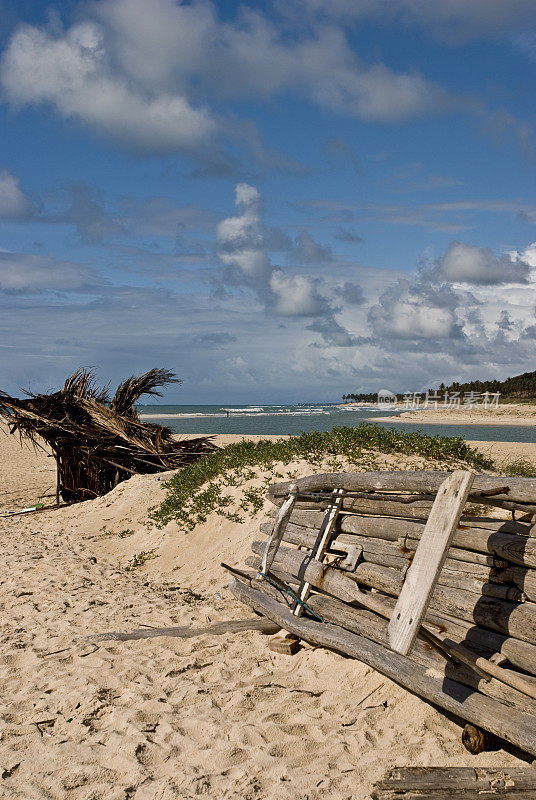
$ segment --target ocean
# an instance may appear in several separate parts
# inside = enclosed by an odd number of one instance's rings
[[[218,406],[214,405],[140,405],[138,410],[143,420],[156,422],[171,428],[175,433],[196,434],[208,434],[225,433],[232,434],[291,435],[315,430],[328,431],[337,425],[357,426],[366,419],[387,416],[387,412],[370,406],[366,407],[322,404]],[[464,425],[435,425],[415,423],[396,423],[392,425],[386,422],[380,422],[386,427],[393,427],[410,432],[418,430],[431,435],[462,436],[470,440],[485,441],[510,441],[536,443],[536,426]]]

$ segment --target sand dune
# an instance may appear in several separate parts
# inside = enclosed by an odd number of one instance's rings
[[[128,630],[144,626],[197,625],[250,615],[226,591],[227,576],[218,564],[223,559],[237,564],[246,555],[260,518],[238,524],[214,515],[190,534],[171,524],[159,532],[148,525],[147,510],[164,496],[162,476],[133,477],[106,497],[69,508],[0,520],[0,545],[3,555],[0,675],[3,707],[0,722],[1,796],[23,800],[100,800],[170,800],[178,798],[293,798],[368,798],[372,783],[394,765],[513,765],[521,762],[504,751],[471,757],[460,747],[460,727],[363,664],[307,646],[291,658],[268,651],[266,638],[257,632],[183,639],[164,637],[138,641],[89,643],[85,637],[108,630]],[[9,504],[25,505],[45,493],[54,473],[52,460],[28,450],[21,452],[15,438],[2,437],[4,473],[8,475]],[[153,557],[138,569],[125,570],[136,553],[154,549]]]

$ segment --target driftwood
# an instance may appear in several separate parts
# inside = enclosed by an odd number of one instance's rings
[[[316,474],[297,480],[299,492],[332,491],[338,487],[350,492],[390,491],[399,493],[402,491],[434,495],[443,481],[448,478],[450,472],[430,471],[392,471],[388,472],[336,473]],[[488,492],[487,499],[492,500],[517,502],[521,504],[532,505],[536,496],[536,479],[531,478],[477,475],[474,482],[471,499],[481,493]],[[270,499],[288,494],[289,481],[270,485],[268,492]],[[508,487],[507,491],[494,495],[498,487]]]
[[[296,499],[267,576],[258,574],[267,540],[252,542],[253,555],[245,560],[255,573],[238,572],[233,591],[240,599],[297,636],[358,658],[426,699],[461,717],[472,726],[475,735],[464,734],[467,745],[478,749],[490,732],[536,755],[536,565],[535,480],[464,474],[455,510],[440,513],[440,488],[448,473],[391,472],[315,475],[297,481]],[[267,494],[275,507],[271,516],[276,517],[288,491],[288,483],[272,486]],[[330,534],[324,537],[326,512],[335,492],[339,493],[341,508],[332,522]],[[499,519],[490,515],[491,505],[523,511],[523,519]],[[301,618],[297,618],[295,596],[304,587],[311,592]],[[407,623],[400,639],[398,612],[408,596]],[[272,535],[274,522],[261,523],[261,534]],[[419,563],[423,568],[411,584]],[[440,542],[437,533],[443,528],[445,534]],[[434,557],[423,553],[426,545]]]
[[[517,768],[458,767],[404,767],[390,770],[384,778],[375,784],[371,794],[372,800],[450,800],[493,800],[503,796],[508,800],[530,800],[536,796],[536,771],[535,767]]]
[[[395,604],[393,597],[377,594],[366,593],[356,587],[352,577],[324,567],[318,562],[314,563],[307,555],[299,552],[281,548],[274,562],[274,573],[287,583],[299,583],[298,573],[305,577],[319,589],[348,603],[358,602],[383,617],[390,618]],[[454,640],[461,641],[471,646],[476,645],[488,649],[489,654],[494,651],[502,653],[511,663],[531,673],[536,672],[536,645],[508,635],[502,635],[446,613],[443,603],[432,603],[426,617],[426,623],[430,626],[430,630],[437,635],[444,633]],[[381,581],[384,588],[391,577],[377,573],[373,580],[379,586]],[[246,560],[249,566],[258,567],[261,561],[253,556]],[[357,568],[364,570],[359,574],[365,577],[364,567],[373,565],[362,564]],[[314,610],[317,596],[315,595],[309,603]],[[372,576],[369,571],[368,579],[371,583]]]
[[[439,610],[453,617],[504,633],[527,642],[536,642],[536,603],[527,602],[519,604],[486,595],[482,596],[463,589],[455,589],[437,584],[429,608]],[[307,570],[316,570],[320,568],[318,588],[328,591],[322,583],[322,572],[325,580],[328,575],[330,584],[350,587],[348,582],[359,583],[393,596],[398,596],[403,583],[402,577],[398,571],[366,562],[359,564],[354,572],[342,574],[333,569],[326,570],[318,561],[315,565],[306,553],[281,547],[275,561],[279,567],[301,579]],[[263,547],[263,542],[254,542],[252,546],[253,551],[260,554]]]
[[[126,641],[152,638],[164,636],[184,638],[192,638],[208,634],[217,635],[240,632],[248,630],[255,630],[265,634],[276,634],[281,627],[264,617],[256,617],[252,619],[225,621],[212,624],[203,628],[194,628],[189,626],[156,628],[142,628],[133,630],[129,632],[107,632],[87,637],[87,641]]]
[[[536,756],[536,718],[532,715],[505,705],[444,676],[435,674],[424,669],[416,669],[414,662],[366,638],[325,622],[315,622],[304,617],[296,617],[278,601],[261,592],[233,578],[230,588],[235,597],[309,643],[322,646],[358,659],[431,703],[438,705],[460,718],[484,727],[491,732]]]

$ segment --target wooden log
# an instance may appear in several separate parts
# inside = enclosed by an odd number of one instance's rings
[[[274,636],[268,643],[268,648],[273,652],[285,655],[295,655],[300,649],[300,642],[299,638],[291,634],[287,634],[286,636]]]
[[[432,506],[432,500],[421,500],[411,504],[407,504],[399,502],[370,499],[355,499],[345,497],[342,506],[343,510],[348,513],[354,513],[378,515],[387,515],[397,517],[413,518],[419,520],[427,520]],[[297,499],[295,506],[295,510],[309,510],[318,512],[327,509],[329,501],[322,498],[317,501],[310,499]],[[276,507],[280,507],[282,500],[280,496],[269,497]]]
[[[414,662],[362,636],[357,635],[325,622],[314,622],[304,617],[297,618],[281,604],[261,592],[233,579],[229,587],[235,597],[269,618],[286,630],[313,644],[322,646],[355,658],[380,672],[426,700],[463,719],[487,730],[536,756],[536,719],[533,715],[508,707],[442,675],[437,675],[422,668],[417,670]]]
[[[435,494],[443,481],[449,476],[450,472],[432,471],[399,471],[386,472],[340,473],[321,473],[302,478],[297,481],[299,492],[331,491],[337,488],[341,488],[351,492],[385,491],[425,493]],[[532,505],[536,498],[536,479],[519,477],[476,475],[473,487],[473,495],[483,492],[495,492],[498,487],[508,487],[508,491],[487,498],[489,499],[511,501]],[[269,497],[275,497],[288,493],[288,481],[269,486]]]
[[[536,570],[529,569],[519,566],[508,566],[501,569],[492,569],[490,575],[490,580],[499,583],[512,583],[520,590],[524,593],[529,600],[536,600]]]
[[[224,621],[215,623],[202,628],[197,628],[188,626],[174,627],[134,629],[128,632],[106,632],[86,637],[88,641],[124,641],[145,639],[164,636],[184,638],[190,638],[205,635],[220,635],[251,630],[255,630],[267,634],[277,633],[278,629],[271,620],[261,617],[252,619]]]
[[[494,531],[477,525],[477,520],[473,520],[470,528],[462,521],[454,535],[450,555],[454,557],[468,559],[452,549],[466,550],[476,553],[488,554],[519,565],[536,568],[536,538],[525,533],[521,535],[523,526],[518,533],[500,530]],[[339,529],[347,534],[355,533],[362,536],[393,541],[405,541],[410,549],[415,549],[424,529],[424,523],[411,520],[392,519],[385,517],[363,517],[351,514],[347,514],[340,517]],[[304,516],[309,512],[303,512],[297,517],[294,511],[291,524],[295,528],[298,519],[301,527],[313,527],[304,523],[313,522],[316,518]],[[492,563],[490,562],[476,561],[475,563]],[[535,533],[533,525],[530,532]]]
[[[531,643],[536,643],[536,604],[529,602],[519,604],[488,596],[483,596],[461,589],[453,589],[438,584],[433,594],[430,607],[451,616],[516,638]],[[326,568],[301,551],[280,547],[275,560],[279,568],[302,579],[305,573],[310,570],[312,577],[310,582],[319,588],[333,594],[337,593],[328,589],[328,583],[346,593],[346,602],[352,602],[352,591],[348,581],[362,584],[397,597],[402,585],[402,576],[394,570],[365,562],[359,564],[353,573],[342,573],[332,568]],[[263,542],[253,542],[252,550],[259,555],[263,550]]]
[[[464,620],[450,616],[441,610],[429,609],[426,618],[426,624],[438,635],[443,634],[456,641],[462,642],[480,650],[483,655],[499,654],[508,660],[512,665],[532,674],[536,674],[536,645],[470,623]],[[379,607],[383,617],[390,617],[394,608],[395,601],[392,597],[376,594],[374,599],[376,613]],[[274,568],[275,573],[281,580],[290,585],[298,583],[298,579],[289,573],[280,568]],[[257,556],[251,556],[245,561],[258,570],[261,559]],[[331,585],[331,593],[340,598],[338,587]],[[316,595],[310,603],[316,611],[315,600],[323,595]],[[279,592],[278,596],[281,601],[287,602],[287,598]]]
[[[536,797],[536,768],[530,767],[495,768],[481,767],[398,767],[390,770],[382,780],[376,783],[371,793],[372,800],[447,800],[485,800],[504,796],[508,800],[528,800],[532,797]]]
[[[345,512],[339,516],[339,530],[350,533],[354,532],[367,536],[395,540],[408,534],[414,538],[419,536],[424,524],[417,520],[396,517],[392,518],[385,515],[363,515]],[[487,517],[471,517],[466,515],[461,518],[457,531],[476,528],[480,530],[492,531],[515,534],[532,537],[536,536],[536,525],[528,523],[506,519],[495,519]],[[321,512],[296,509],[292,512],[291,521],[299,526],[318,528],[321,522],[322,516]],[[272,513],[277,513],[275,508]],[[464,546],[461,542],[458,546]]]
[[[466,750],[474,756],[486,751],[497,749],[498,741],[494,735],[474,725],[466,724],[462,732],[461,741]]]

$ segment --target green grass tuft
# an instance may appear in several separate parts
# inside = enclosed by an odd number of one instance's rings
[[[510,476],[532,477],[536,477],[536,464],[525,458],[521,457],[516,459],[507,459],[499,463],[498,470],[501,475]]]
[[[461,462],[476,469],[493,469],[493,461],[467,444],[462,437],[431,436],[418,432],[409,433],[364,422],[358,427],[335,427],[329,432],[316,431],[278,440],[242,441],[228,445],[182,468],[166,485],[167,497],[157,509],[152,509],[151,518],[160,527],[174,519],[190,531],[214,511],[235,520],[237,515],[225,511],[232,498],[222,493],[222,486],[237,485],[254,477],[251,467],[271,470],[278,461],[289,465],[294,459],[302,459],[318,465],[327,458],[332,464],[335,472],[338,468],[336,457],[345,457],[350,463],[363,465],[362,450],[375,450],[385,453],[396,453],[421,456],[427,459],[448,462]],[[262,507],[260,490],[250,490],[244,494],[240,510],[256,512]]]

